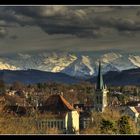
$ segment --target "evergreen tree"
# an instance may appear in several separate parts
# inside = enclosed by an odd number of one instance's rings
[[[129,122],[129,117],[127,116],[122,116],[118,121],[118,126],[120,135],[121,134],[132,134],[132,130]]]

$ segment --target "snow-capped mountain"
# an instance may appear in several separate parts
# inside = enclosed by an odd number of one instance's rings
[[[2,59],[0,59],[0,70],[6,69],[13,70],[17,70],[18,68],[18,67],[11,65],[3,61],[6,61]]]
[[[66,73],[72,76],[83,77],[94,75],[95,72],[94,71],[93,63],[92,60],[88,57],[90,56],[78,56],[76,60],[63,70],[62,72]]]
[[[128,58],[135,66],[140,67],[140,56],[129,55],[129,58]]]
[[[105,73],[109,71],[120,71],[128,69],[136,68],[140,67],[140,55],[136,54],[127,54],[119,52],[103,52],[99,53],[95,52],[91,53],[85,52],[76,53],[72,52],[60,52],[54,51],[56,52],[46,51],[42,51],[38,52],[31,52],[14,54],[10,55],[0,56],[0,69],[17,70],[33,69],[51,72],[62,72],[67,74],[73,76],[84,78],[90,78],[88,77],[97,75],[98,69],[98,65],[99,59],[102,63],[102,69],[103,73]]]

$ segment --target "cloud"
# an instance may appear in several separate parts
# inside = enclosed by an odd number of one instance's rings
[[[31,55],[27,54],[18,53],[19,56],[23,59],[27,59],[31,57]]]
[[[136,15],[139,16],[140,16],[140,11],[137,11]]]
[[[43,17],[47,17],[51,16],[49,17],[60,15],[65,15],[68,9],[66,6],[13,6],[15,7],[11,7],[10,9],[14,11],[15,11],[16,14],[21,14],[32,17],[40,17],[38,18]],[[9,7],[4,8],[7,10],[9,10],[9,8]]]
[[[18,38],[18,36],[17,35],[13,35],[9,37],[14,40]]]
[[[4,27],[0,27],[0,38],[5,38],[7,36],[8,32]]]
[[[122,31],[120,32],[119,33],[119,34],[124,36],[127,37],[132,37],[130,38],[135,37],[136,37],[135,32],[129,31]]]
[[[0,12],[0,16],[4,21],[4,22],[9,23],[9,25],[15,23],[15,25],[26,26],[26,25],[31,26],[36,26],[40,27],[43,31],[50,35],[57,34],[66,34],[73,35],[79,37],[98,38],[106,36],[106,33],[105,28],[109,28],[114,31],[114,29],[118,30],[120,32],[126,32],[122,35],[128,35],[132,33],[130,32],[135,32],[140,30],[140,26],[139,22],[134,20],[134,19],[124,17],[120,15],[116,17],[110,16],[108,16],[108,13],[115,11],[119,13],[120,10],[127,10],[134,9],[134,7],[128,6],[130,7],[124,6],[95,6],[97,7],[91,6],[9,6],[6,7],[1,9]]]
[[[22,7],[22,11],[21,9],[15,7],[14,9],[17,15],[18,13],[23,14],[28,17],[28,16],[32,16],[32,17],[34,20],[32,24],[36,24],[38,26],[44,31],[49,34],[69,34],[74,35],[80,37],[97,37],[97,29],[99,29],[100,28],[96,25],[92,24],[87,24],[88,21],[86,12],[81,8],[79,6],[79,9],[73,9],[63,6],[48,6],[44,7]],[[29,22],[25,23],[28,24],[28,23]],[[21,20],[19,23],[20,24]],[[17,21],[17,18],[16,19]],[[23,22],[22,23],[23,25]]]
[[[135,21],[135,20],[128,18],[130,19],[126,18],[118,18],[110,17],[106,17],[100,16],[102,17],[97,17],[94,19],[96,24],[97,24],[104,27],[110,27],[115,29],[119,31],[120,32],[124,32],[128,33],[133,32],[140,31],[140,23],[139,21]]]
[[[15,7],[6,7],[1,9],[0,10],[0,18],[4,20],[2,21],[4,21],[6,26],[8,27],[9,26],[15,26],[19,25],[23,26],[30,25],[35,25],[35,24],[32,17],[31,16],[27,16],[23,14],[17,14],[15,10],[14,12]],[[20,8],[18,7],[17,7],[18,9]]]

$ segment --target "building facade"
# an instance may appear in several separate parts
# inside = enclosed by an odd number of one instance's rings
[[[46,130],[47,133],[47,130],[53,129],[57,129],[61,134],[79,134],[79,113],[78,115],[77,111],[70,111],[72,112],[68,112],[62,115],[63,114],[59,115],[58,114],[42,120],[37,120],[37,128],[41,130]]]
[[[57,95],[57,94],[55,95],[51,95],[46,101],[43,106],[41,106],[40,110],[44,112],[48,112],[48,114],[51,113],[51,116],[46,118],[45,120],[39,120],[37,123],[38,127],[43,128],[49,129],[52,128],[56,128],[62,132],[62,133],[67,134],[79,134],[79,112],[72,107],[74,106],[72,106],[66,101],[62,95]]]

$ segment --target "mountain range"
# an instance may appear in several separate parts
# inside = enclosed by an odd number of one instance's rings
[[[139,53],[126,53],[118,51],[105,51],[99,52],[101,51],[89,52],[69,52],[49,51],[37,51],[35,52],[27,52],[14,54],[2,55],[0,57],[0,70],[23,70],[34,69],[42,71],[57,73],[63,73],[68,75],[71,76],[79,78],[87,79],[97,75],[98,69],[98,65],[99,59],[102,63],[102,70],[103,74],[108,73],[106,72],[113,71],[120,72],[124,70],[139,68],[140,68],[140,57]]]
[[[96,83],[97,77],[95,76],[91,78],[87,79],[84,80],[79,78],[73,77],[63,73],[57,72],[59,73],[48,72],[37,70],[29,69],[31,70],[0,70],[0,79],[4,81],[6,83],[11,84],[17,81],[21,82],[25,84],[43,83],[52,82],[70,84],[74,84],[81,83],[84,81],[94,84]],[[124,70],[120,72],[118,71],[110,71],[103,75],[104,80],[105,84],[110,85],[116,86],[131,85],[140,85],[140,68],[138,68],[134,69]]]
[[[110,71],[103,75],[104,83],[108,85],[118,86],[131,85],[140,85],[140,68],[138,68],[134,69],[124,70],[120,72],[116,71]],[[88,81],[92,83],[96,83],[97,77],[94,77],[87,80]]]

